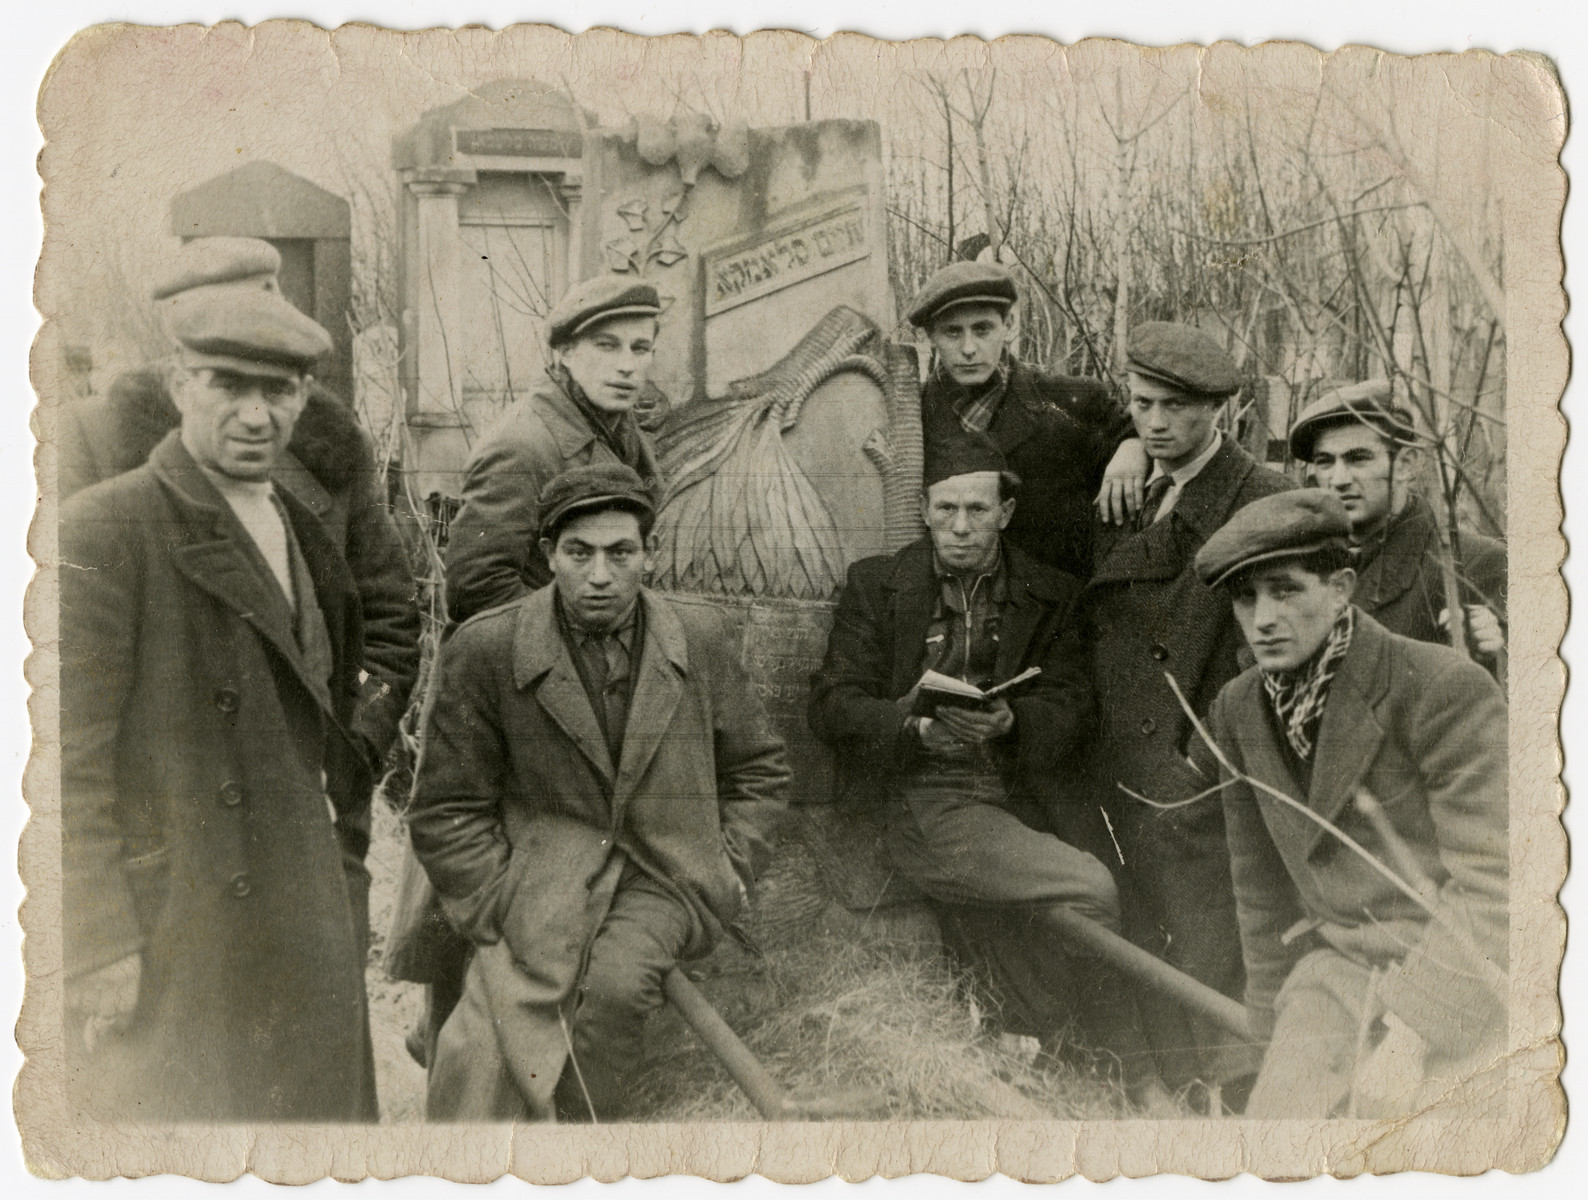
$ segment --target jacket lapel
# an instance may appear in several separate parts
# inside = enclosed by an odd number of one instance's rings
[[[1009,679],[1022,669],[1028,658],[1031,641],[1050,605],[1062,606],[1073,598],[1054,586],[1052,578],[1044,578],[1038,566],[1020,551],[1005,542],[1004,549],[1009,576],[1010,606],[1001,624],[994,678],[997,682]]]
[[[1028,386],[1023,376],[1023,366],[1016,361],[1011,367],[1003,398],[998,407],[989,431],[1006,457],[1017,447],[1037,431],[1039,425],[1028,409],[1024,395]]]
[[[914,686],[919,676],[919,667],[934,606],[934,593],[937,583],[932,566],[931,542],[929,537],[918,541],[897,559],[885,586],[891,592],[894,638],[891,657],[894,664],[893,695],[902,696]]]
[[[647,590],[641,592],[645,621],[638,675],[631,700],[614,795],[615,816],[620,813],[652,762],[673,719],[684,690],[684,680],[688,672],[687,642],[680,619],[665,601]]]
[[[1360,567],[1357,588],[1358,602],[1376,611],[1395,601],[1415,584],[1429,556],[1430,544],[1437,536],[1429,512],[1420,497],[1412,496],[1403,512],[1394,520],[1376,554]]]
[[[534,687],[536,699],[553,722],[571,739],[607,787],[611,787],[615,773],[604,735],[557,624],[553,606],[555,585],[537,590],[521,602],[515,634],[513,652],[514,682],[523,691]]]
[[[1383,629],[1358,608],[1351,645],[1332,682],[1319,729],[1308,804],[1317,815],[1333,823],[1351,799],[1357,785],[1372,766],[1386,734],[1375,710],[1388,690],[1388,672],[1383,668],[1386,648]],[[1310,856],[1326,831],[1314,824],[1309,832],[1307,851]]]

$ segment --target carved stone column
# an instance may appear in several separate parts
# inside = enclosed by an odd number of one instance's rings
[[[455,178],[436,178],[428,175],[406,178],[405,183],[416,202],[415,244],[409,261],[405,319],[410,325],[410,345],[415,358],[415,388],[410,400],[410,417],[429,416],[432,424],[463,423],[461,390],[464,364],[455,360],[462,264],[458,232],[458,197],[468,191],[472,182]]]

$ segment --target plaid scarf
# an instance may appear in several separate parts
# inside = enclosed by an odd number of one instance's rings
[[[1353,608],[1348,604],[1335,623],[1322,647],[1307,663],[1290,672],[1261,672],[1264,688],[1277,718],[1292,749],[1303,762],[1310,762],[1333,678],[1350,646],[1354,627]]]
[[[944,396],[955,412],[962,426],[968,432],[986,434],[1006,394],[1010,370],[1009,358],[1006,354],[1000,361],[993,374],[980,390],[969,389],[957,383],[940,362],[935,375]]]

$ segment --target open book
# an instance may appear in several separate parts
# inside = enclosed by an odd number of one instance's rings
[[[924,673],[917,685],[917,697],[912,709],[913,716],[933,716],[941,705],[978,709],[989,708],[999,698],[1007,696],[1042,673],[1040,667],[1030,667],[1012,678],[985,690],[961,680],[930,670]]]

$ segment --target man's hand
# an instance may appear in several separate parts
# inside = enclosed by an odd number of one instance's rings
[[[1382,1117],[1403,1114],[1413,1106],[1416,1094],[1425,1078],[1426,1041],[1392,1012],[1387,1012],[1382,1019],[1388,1031],[1383,1039],[1358,1067],[1354,1081],[1356,1115],[1362,1117]]]
[[[90,1051],[105,1034],[120,1034],[128,1028],[137,1003],[141,979],[141,953],[135,953],[66,984],[66,1003],[69,1011],[85,1021],[83,1032],[85,1048]]]
[[[944,705],[939,707],[936,718],[959,743],[980,744],[1006,735],[1014,726],[1014,714],[1007,702],[1000,698],[989,709],[975,709]]]
[[[1490,657],[1505,649],[1505,636],[1498,616],[1492,609],[1480,604],[1464,605],[1469,643],[1476,652]],[[1441,609],[1439,616],[1439,627],[1448,631],[1449,625],[1449,609]]]
[[[1104,522],[1120,525],[1134,519],[1142,507],[1145,484],[1151,464],[1139,437],[1129,437],[1119,445],[1105,470],[1101,487],[1094,502],[1097,513]]]
[[[965,750],[965,744],[959,740],[945,724],[929,717],[923,717],[918,720],[917,731],[922,747],[930,754],[944,755],[957,753]]]

